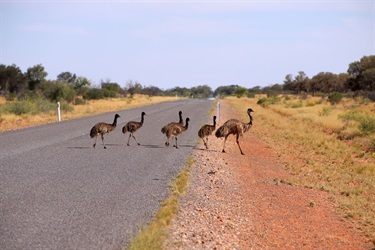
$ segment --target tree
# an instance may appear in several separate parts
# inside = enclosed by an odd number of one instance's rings
[[[91,86],[91,82],[85,77],[78,76],[73,85],[73,86],[76,92],[77,90],[77,94],[82,95],[84,94],[85,90],[86,90]]]
[[[355,91],[360,90],[371,91],[375,91],[375,56],[363,56],[360,61],[357,61],[349,64],[348,73],[350,75],[350,79],[348,80],[347,85],[351,90]]]
[[[77,77],[76,78],[76,74],[73,74],[69,72],[64,72],[60,73],[57,77],[57,81],[62,82],[69,83],[73,83],[75,82]]]
[[[162,90],[159,88],[155,86],[148,86],[143,88],[141,93],[146,95],[153,96],[161,95],[162,94]]]
[[[133,82],[134,81],[130,80],[126,83],[126,89],[130,94],[132,97],[134,94],[138,94],[141,93],[142,89],[142,85],[138,82],[137,81]]]
[[[37,65],[28,68],[26,74],[26,75],[28,79],[28,86],[30,90],[34,90],[39,86],[45,81],[48,74],[45,70],[43,66],[41,64],[37,64]]]
[[[212,96],[213,91],[212,90],[208,85],[202,85],[195,87],[191,88],[191,95],[193,95],[195,97],[203,98],[207,98],[211,96]]]
[[[229,96],[234,94],[236,89],[238,88],[238,85],[231,85],[229,86],[221,86],[217,88],[214,92],[214,96],[220,95]]]
[[[337,75],[330,72],[320,72],[320,73],[316,75],[312,78],[310,82],[312,88],[314,92],[317,91],[321,92],[328,93],[336,91],[337,88],[338,90],[339,82],[340,84],[339,78]]]
[[[14,64],[10,66],[8,66],[1,64],[0,67],[0,93],[3,94],[13,93],[17,94],[21,94],[27,89],[28,83],[27,77],[23,74],[19,67],[18,67]]]

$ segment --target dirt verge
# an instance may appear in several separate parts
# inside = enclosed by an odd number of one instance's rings
[[[287,185],[279,180],[287,179],[290,175],[283,167],[278,158],[277,154],[250,130],[240,141],[242,149],[246,155],[241,155],[233,136],[229,137],[226,148],[227,153],[221,153],[223,140],[210,137],[209,143],[210,149],[205,151],[202,142],[193,153],[196,161],[191,170],[192,175],[186,195],[182,197],[179,212],[170,229],[170,237],[167,243],[167,249],[372,249],[372,244],[346,221],[337,214],[335,208],[329,199],[329,193],[321,191]],[[234,117],[236,113],[228,109],[221,113],[221,122]]]

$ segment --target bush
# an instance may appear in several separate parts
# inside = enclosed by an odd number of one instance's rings
[[[358,123],[358,129],[362,132],[366,134],[370,134],[375,133],[375,117],[372,116],[366,113],[361,113],[356,110],[352,110],[343,115],[339,115],[339,118],[346,122],[350,121],[354,121]]]
[[[363,132],[367,134],[370,134],[375,133],[375,118],[367,115],[363,116],[360,116],[358,120],[359,124],[359,129]]]
[[[57,102],[64,100],[71,102],[74,100],[76,93],[72,86],[69,85],[64,83],[54,83],[56,84],[51,84],[49,88],[45,90],[45,97],[52,101]]]
[[[280,98],[276,96],[271,96],[273,97],[262,98],[258,99],[258,100],[257,104],[262,106],[263,107],[267,107],[271,104],[278,104],[281,100]]]
[[[31,112],[32,108],[31,102],[26,100],[21,100],[23,101],[16,101],[12,103],[9,107],[9,112],[18,115],[26,114]]]
[[[95,88],[91,89],[86,93],[85,94],[83,97],[84,99],[91,100],[89,99],[94,100],[102,99],[104,98],[104,94],[102,90],[100,89]]]
[[[81,98],[76,98],[74,101],[74,105],[85,105],[86,104],[86,100],[85,100]]]
[[[331,93],[328,97],[328,101],[333,105],[337,104],[338,103],[342,100],[343,96],[342,94],[337,92],[335,92]]]
[[[332,111],[332,109],[328,107],[324,106],[321,111],[318,112],[318,115],[321,116],[328,116]]]
[[[62,102],[61,103],[60,108],[62,111],[69,112],[74,110],[74,107],[68,103],[64,101]]]

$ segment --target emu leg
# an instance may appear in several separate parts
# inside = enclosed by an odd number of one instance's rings
[[[206,137],[206,141],[205,144],[207,150],[208,148],[208,137]]]
[[[94,145],[93,143],[93,148],[95,148],[97,139],[97,135],[96,134]]]
[[[226,137],[225,135],[224,143],[222,151],[223,153],[227,152],[225,150],[225,146],[227,139],[229,135],[227,135]]]
[[[140,144],[137,140],[133,133],[131,133],[131,136],[134,138],[138,145],[140,145]]]
[[[202,140],[206,148],[207,148],[206,141],[205,142],[204,138],[203,136]]]
[[[177,142],[177,136],[175,136],[175,145],[176,149],[178,149]]]
[[[104,141],[104,136],[105,135],[101,134],[102,144],[104,147],[105,150],[106,148]]]
[[[129,141],[130,143],[131,134],[129,134],[127,145],[128,146],[130,146]]]
[[[239,140],[239,136],[237,133],[236,140],[236,141],[240,150],[241,154],[244,155],[244,154],[240,146]]]

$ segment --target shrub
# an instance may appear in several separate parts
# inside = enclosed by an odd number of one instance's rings
[[[342,94],[337,92],[335,92],[331,93],[328,97],[328,101],[333,105],[337,104],[338,103],[342,100],[343,96]]]
[[[369,149],[371,152],[375,152],[375,139],[372,139],[369,146]]]
[[[62,111],[69,112],[74,110],[74,107],[68,103],[64,101],[62,102],[61,103],[60,108]]]
[[[321,111],[318,112],[318,115],[321,116],[327,116],[331,113],[332,109],[328,107],[324,106]]]
[[[76,94],[76,93],[72,86],[69,85],[64,83],[57,83],[50,85],[50,86],[45,92],[45,96],[50,100],[56,102],[64,100],[71,102],[73,101]]]
[[[36,99],[33,104],[34,107],[32,111],[31,112],[32,114],[47,113],[52,112],[50,111],[56,110],[56,104],[49,101],[45,99]]]
[[[358,129],[362,132],[366,134],[370,134],[375,133],[375,117],[372,116],[366,113],[361,113],[356,110],[352,110],[343,115],[339,115],[339,119],[343,120],[345,122],[354,121],[358,123]]]
[[[17,101],[12,103],[9,107],[9,112],[18,115],[26,114],[31,112],[32,108],[31,102],[26,100],[21,100],[23,101]]]
[[[74,105],[85,105],[86,104],[86,100],[85,100],[81,98],[76,98],[74,101]]]
[[[91,89],[86,93],[85,94],[83,97],[84,99],[93,100],[103,99],[104,98],[104,94],[101,89],[94,88],[92,89]]]
[[[262,98],[258,99],[257,104],[263,106],[261,107],[266,107],[270,104],[268,103],[267,102],[267,98],[263,97],[265,98]]]
[[[262,106],[263,107],[267,107],[271,104],[278,104],[281,100],[280,98],[276,96],[271,96],[273,97],[262,98],[258,99],[258,100],[257,104]]]
[[[359,129],[363,132],[367,134],[370,134],[375,133],[375,118],[368,115],[363,115],[365,116],[360,116],[358,120],[359,124]]]

